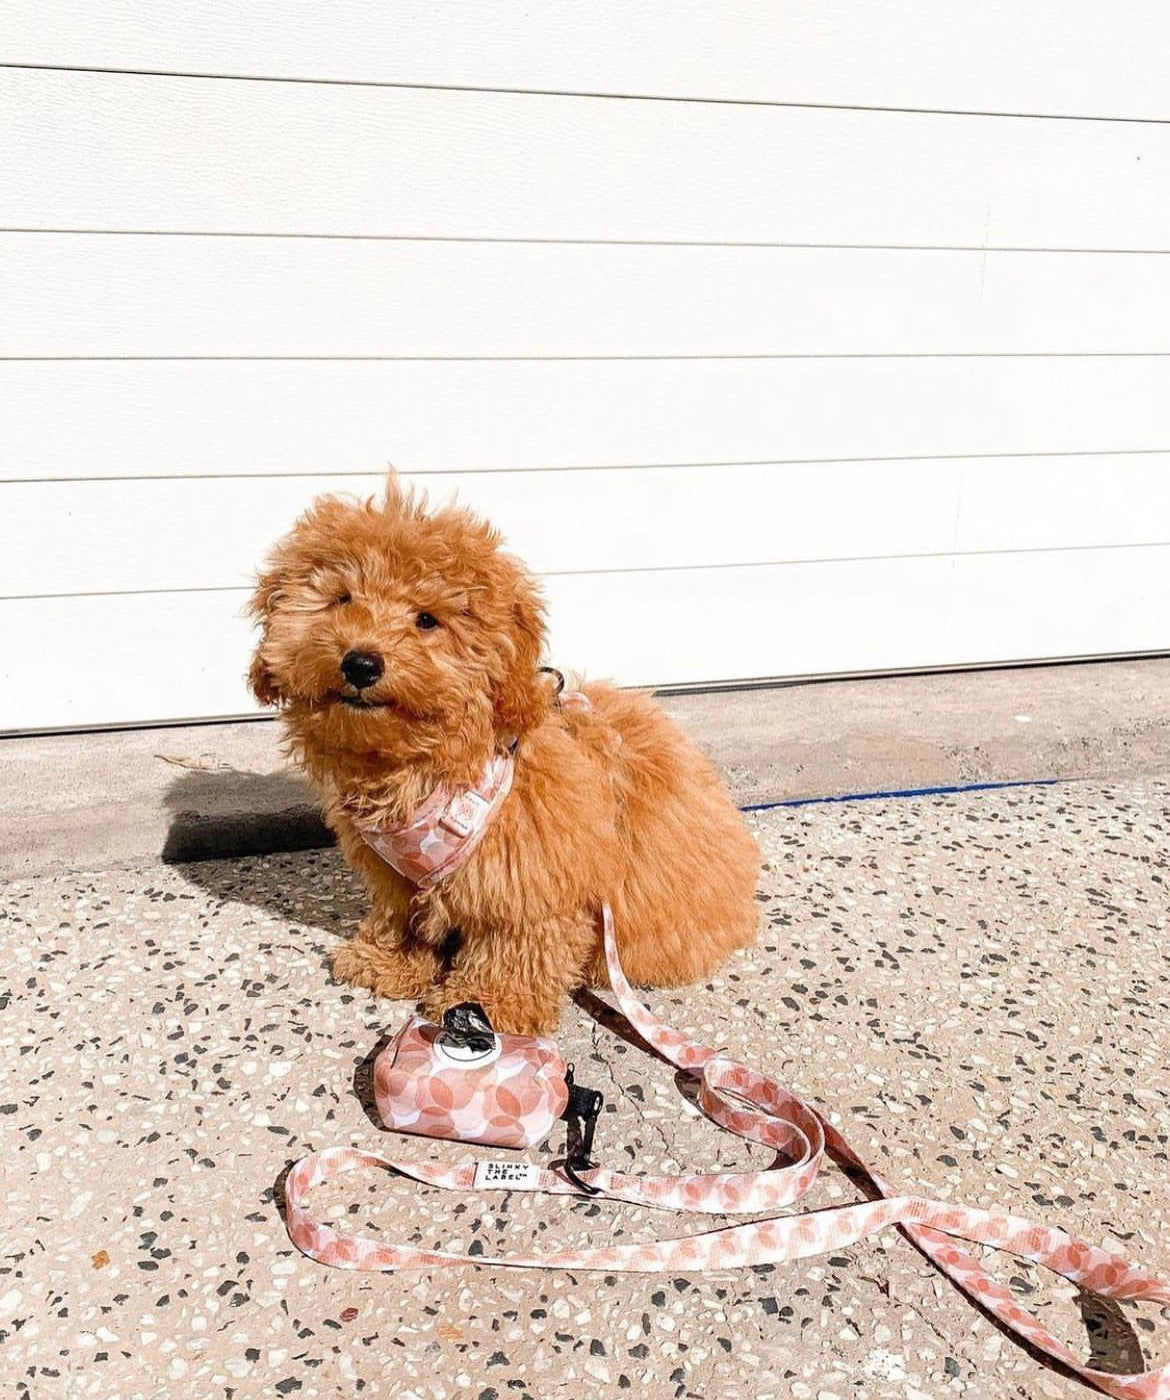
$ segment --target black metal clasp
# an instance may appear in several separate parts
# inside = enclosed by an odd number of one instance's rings
[[[559,669],[549,666],[543,666],[539,668],[539,674],[548,674],[556,678],[556,687],[554,695],[555,702],[559,705],[560,701],[560,697],[564,689],[565,683],[565,678],[563,673]]]
[[[597,1122],[604,1103],[603,1093],[574,1083],[573,1066],[569,1066],[566,1076],[568,1091],[568,1101],[561,1117],[568,1123],[568,1129],[564,1170],[567,1177],[584,1194],[592,1196],[600,1193],[600,1189],[582,1180],[577,1173],[594,1168],[597,1164],[591,1159]]]

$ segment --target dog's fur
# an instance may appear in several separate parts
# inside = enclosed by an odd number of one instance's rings
[[[421,999],[431,1017],[467,1000],[482,1004],[497,1030],[535,1034],[554,1030],[567,994],[582,985],[606,983],[597,911],[604,900],[612,905],[623,966],[633,982],[667,987],[700,979],[755,936],[758,851],[712,768],[649,697],[601,684],[585,686],[592,712],[558,708],[551,678],[539,671],[544,631],[541,599],[527,570],[500,550],[497,532],[461,508],[432,512],[391,478],[384,504],[321,497],[273,551],[250,604],[263,629],[249,677],[258,700],[281,707],[290,750],[322,791],[327,821],[370,892],[372,911],[332,960],[335,975],[389,998]],[[519,739],[513,790],[469,863],[428,892],[418,892],[375,855],[359,836],[354,818],[401,820],[440,782],[461,786],[476,780],[490,754],[513,735]],[[338,665],[350,649],[379,654],[386,672],[360,696],[378,707],[360,708]],[[633,628],[652,625],[649,619],[622,617],[614,622]],[[440,621],[431,631],[415,624],[422,611]]]

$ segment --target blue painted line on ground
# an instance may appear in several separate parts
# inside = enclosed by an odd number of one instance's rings
[[[872,791],[828,796],[801,798],[747,805],[739,809],[744,812],[767,811],[782,808],[876,800],[957,794],[1026,787],[1049,787],[1062,782],[1057,777],[1048,779],[995,781],[968,784],[935,786],[898,790]]]

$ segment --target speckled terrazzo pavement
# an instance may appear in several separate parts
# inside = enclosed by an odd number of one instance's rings
[[[328,983],[323,958],[362,906],[335,851],[12,883],[3,894],[5,979],[0,1020],[0,1388],[36,1400],[372,1395],[430,1400],[620,1396],[919,1400],[924,1397],[1064,1397],[1088,1392],[1028,1357],[980,1316],[898,1235],[821,1260],[704,1277],[570,1276],[478,1271],[362,1277],[325,1270],[291,1251],[273,1200],[284,1167],[308,1148],[349,1141],[403,1154],[462,1156],[470,1149],[389,1137],[369,1118],[368,1053],[405,1011]],[[775,811],[753,819],[765,852],[761,940],[709,986],[653,997],[664,1018],[770,1070],[833,1113],[875,1165],[906,1188],[1049,1219],[1170,1274],[1167,886],[1170,784],[1078,785]],[[669,1071],[596,1024],[583,1005],[570,1008],[561,1040],[580,1076],[610,1097],[597,1140],[603,1161],[688,1170],[753,1161],[745,1145],[711,1129],[677,1093]],[[578,1243],[692,1231],[705,1223],[628,1207],[523,1196],[450,1197],[378,1177],[360,1199],[395,1236],[489,1252],[540,1240]],[[1117,1371],[1170,1351],[1170,1322],[1151,1308],[1108,1314],[1033,1268],[1000,1259],[996,1270],[1059,1332]],[[813,1206],[852,1197],[854,1188],[830,1170],[809,1197]],[[344,1212],[340,1193],[321,1205]]]

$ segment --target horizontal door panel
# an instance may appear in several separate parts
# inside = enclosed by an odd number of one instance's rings
[[[611,675],[626,684],[663,685],[1154,651],[1170,648],[1170,547],[836,562],[704,570],[556,576],[548,581],[552,628],[549,656],[565,669],[582,665],[592,676]],[[0,601],[0,731],[242,715],[253,710],[243,680],[254,635],[242,614],[246,592],[146,594]],[[82,685],[60,681],[63,656]],[[42,677],[51,664],[55,684]]]
[[[389,462],[407,471],[428,472],[643,465],[1170,450],[1170,357],[1033,358],[518,362],[0,362],[0,479],[345,473],[382,473]]]
[[[1170,256],[910,250],[423,243],[389,241],[9,234],[0,236],[0,356],[224,356],[547,357],[1170,352]]]
[[[738,465],[642,469],[406,475],[437,505],[454,498],[498,524],[511,548],[540,574],[666,569],[960,552],[1106,547],[1170,543],[1170,453],[1136,457]],[[367,498],[382,495],[382,474],[346,477],[292,477],[0,483],[0,515],[6,547],[0,553],[0,596],[239,587],[251,578],[267,551],[318,494],[332,492]]]
[[[882,5],[805,0],[721,0],[561,0],[554,6],[534,6],[522,0],[495,0],[489,8],[474,0],[397,0],[392,7],[373,0],[284,0],[277,6],[258,0],[200,0],[197,25],[183,0],[39,0],[35,7],[0,9],[0,60],[8,62],[319,79],[338,82],[422,83],[746,100],[1166,118],[1165,55],[1170,48],[1170,17],[1154,0],[1109,6],[1077,0],[1021,6],[1008,0],[883,0]]]
[[[20,228],[496,238],[1167,249],[1166,190],[1170,181],[1170,126],[695,103],[614,102],[591,98],[12,70],[0,74],[2,226]]]

